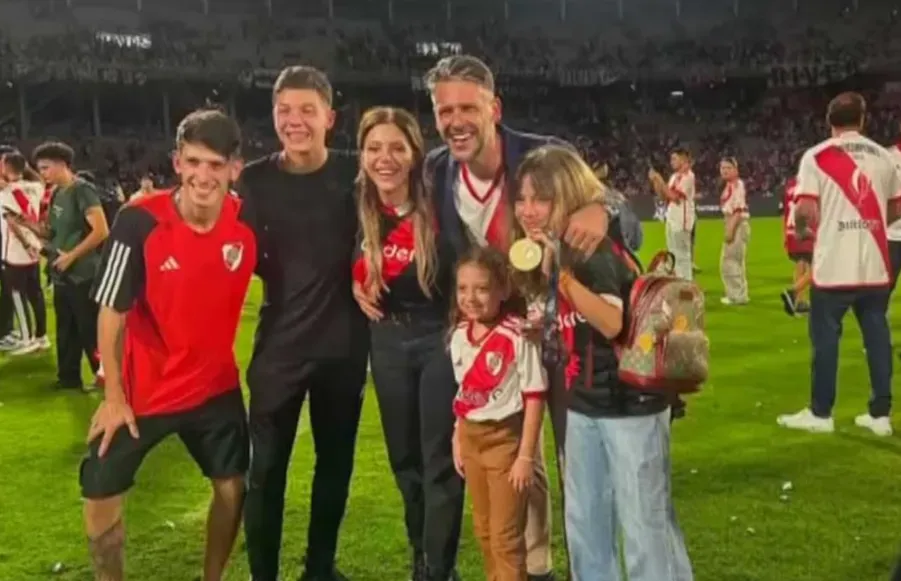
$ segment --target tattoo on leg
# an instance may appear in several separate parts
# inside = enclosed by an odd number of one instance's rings
[[[120,518],[114,525],[94,539],[89,539],[89,546],[95,574],[95,581],[121,581],[124,576],[124,551],[125,531],[123,522]]]

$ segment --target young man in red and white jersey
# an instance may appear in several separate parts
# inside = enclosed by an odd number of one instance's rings
[[[656,193],[667,202],[666,220],[665,218],[667,249],[675,256],[675,275],[686,280],[693,280],[692,239],[692,232],[696,218],[695,211],[696,181],[692,168],[692,158],[687,150],[679,148],[671,152],[670,161],[673,173],[667,183],[656,169],[649,170],[649,178]]]
[[[835,429],[831,413],[835,401],[839,346],[843,318],[849,309],[853,310],[862,332],[870,374],[871,394],[868,412],[857,417],[855,423],[882,437],[892,434],[890,419],[892,366],[891,339],[886,315],[892,277],[887,227],[901,215],[901,172],[891,155],[881,146],[860,134],[864,124],[866,108],[864,98],[856,93],[842,93],[831,101],[826,115],[833,136],[805,152],[800,162],[796,195],[795,226],[805,230],[811,222],[816,224],[816,244],[813,251],[811,304],[809,329],[813,350],[811,398],[810,406],[795,414],[779,416],[777,422],[785,427],[816,432],[831,432]]]
[[[257,262],[257,241],[248,224],[241,201],[228,195],[228,184],[239,176],[241,134],[237,123],[220,111],[203,110],[190,113],[178,126],[173,164],[181,182],[177,188],[143,197],[121,209],[104,249],[98,275],[93,282],[90,295],[100,306],[97,341],[106,372],[105,397],[92,418],[88,435],[88,452],[81,465],[79,478],[84,504],[84,521],[96,580],[123,581],[126,530],[123,521],[124,500],[146,455],[165,439],[177,435],[211,485],[212,499],[207,516],[205,553],[202,576],[182,575],[207,581],[222,581],[240,524],[245,476],[250,459],[248,425],[233,347],[249,283]]]
[[[20,337],[9,355],[22,355],[50,348],[46,325],[46,307],[40,283],[39,258],[42,244],[35,234],[26,228],[19,226],[19,220],[37,220],[44,185],[39,181],[23,179],[28,168],[25,157],[16,151],[3,156],[0,172],[7,185],[0,192],[0,204],[3,215],[0,221],[3,242],[0,253],[5,281],[10,285],[14,312],[19,323]]]
[[[789,258],[795,265],[792,287],[784,290],[780,295],[786,313],[793,316],[809,312],[809,290],[811,279],[810,267],[814,245],[815,237],[812,224],[808,224],[804,231],[799,231],[796,225],[795,214],[798,201],[795,195],[797,190],[797,179],[793,177],[786,182],[783,206],[784,230],[784,246]]]

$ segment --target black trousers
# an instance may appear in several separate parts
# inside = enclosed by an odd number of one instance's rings
[[[362,405],[365,380],[365,360],[341,360],[305,362],[302,370],[288,381],[260,385],[252,366],[247,378],[251,393],[249,418],[251,449],[251,461],[244,512],[245,537],[251,574],[254,581],[277,581],[283,525],[287,473],[303,403],[308,394],[310,401],[309,415],[316,456],[312,487],[305,570],[313,574],[327,574],[334,568],[339,529],[345,513],[353,467],[356,439]]]
[[[38,264],[28,265],[13,265],[7,264],[4,269],[6,278],[11,290],[14,312],[19,320],[23,338],[32,339],[46,336],[47,331],[46,320],[46,306],[40,282],[40,268]]]
[[[56,317],[56,331],[58,380],[64,387],[78,387],[82,385],[81,372],[82,355],[87,356],[92,372],[96,374],[99,365],[96,358],[97,342],[97,328],[98,306],[90,297],[91,281],[79,283],[55,283],[53,294],[54,306]]]
[[[401,322],[389,320],[372,324],[370,362],[390,464],[403,500],[406,526],[409,542],[414,551],[424,556],[430,579],[445,581],[455,567],[460,535],[464,496],[463,483],[455,471],[452,452],[452,440],[455,420],[452,405],[457,389],[452,364],[444,342],[446,321],[430,320]]]
[[[0,338],[6,337],[13,329],[13,304],[10,284],[6,280],[5,268],[0,265]]]

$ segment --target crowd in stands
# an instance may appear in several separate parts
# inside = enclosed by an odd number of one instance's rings
[[[327,19],[321,14],[266,14],[255,1],[252,13],[241,13],[234,0],[222,14],[176,13],[186,3],[144,2],[148,13],[136,16],[133,3],[122,1],[118,10],[89,6],[89,0],[51,3],[52,9],[9,0],[0,4],[0,71],[7,80],[65,69],[75,78],[106,69],[129,71],[124,81],[138,93],[149,79],[252,75],[253,70],[300,62],[314,64],[339,77],[345,73],[398,75],[397,103],[418,111],[425,131],[434,139],[428,101],[411,95],[409,80],[438,57],[422,50],[423,40],[448,41],[440,50],[470,52],[486,59],[511,85],[504,89],[504,120],[512,126],[559,135],[578,145],[590,160],[607,162],[612,181],[629,196],[649,194],[646,176],[650,162],[662,170],[666,152],[678,142],[693,151],[700,192],[717,195],[716,164],[724,153],[738,157],[751,196],[776,193],[797,162],[798,152],[824,136],[823,103],[830,89],[816,86],[771,89],[764,86],[770,67],[832,63],[856,82],[855,73],[901,61],[898,9],[877,0],[859,1],[857,11],[841,0],[798,3],[799,13],[791,14],[790,2],[773,2],[771,14],[755,6],[756,13],[740,18],[678,20],[661,10],[639,27],[629,20],[599,23],[593,32],[581,22],[539,27],[522,14],[488,22],[442,21],[440,13],[430,21],[411,22],[403,7],[413,0],[394,0],[393,23],[375,18]],[[53,114],[54,103],[42,103],[31,112],[29,138],[33,141],[55,136],[76,145],[81,163],[118,181],[133,182],[147,170],[167,180],[169,143],[157,107],[155,120],[129,123],[128,109],[135,104],[126,99],[119,103],[103,101],[103,138],[93,134],[91,106],[67,106],[74,114]],[[339,123],[331,140],[334,147],[352,150],[358,113],[392,93],[348,89],[338,97]],[[272,145],[266,99],[236,110],[244,125],[248,157]],[[899,128],[893,100],[878,100],[868,127],[878,141],[895,142]],[[152,38],[152,46],[143,49],[98,38],[97,32],[134,33],[138,30]],[[18,122],[15,114],[0,119],[0,139],[14,139]],[[659,89],[649,79],[679,83],[684,92]],[[16,88],[11,81],[0,98],[13,104]],[[197,93],[194,106],[223,95]],[[336,12],[352,10],[350,0],[336,0]],[[883,89],[882,81],[864,88],[871,96]],[[61,94],[58,99],[85,99],[84,95]],[[115,17],[126,23],[114,30]],[[669,6],[668,0],[646,0]]]

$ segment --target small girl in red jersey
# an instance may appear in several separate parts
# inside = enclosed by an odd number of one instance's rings
[[[522,335],[522,311],[511,297],[512,289],[505,256],[492,248],[475,248],[457,265],[454,316],[455,327],[450,340],[451,357],[459,389],[453,405],[457,419],[453,440],[454,460],[458,471],[464,478],[472,501],[473,527],[483,553],[486,578],[498,581],[525,581],[527,577],[525,535],[527,489],[531,483],[543,414],[547,381],[538,346]]]

